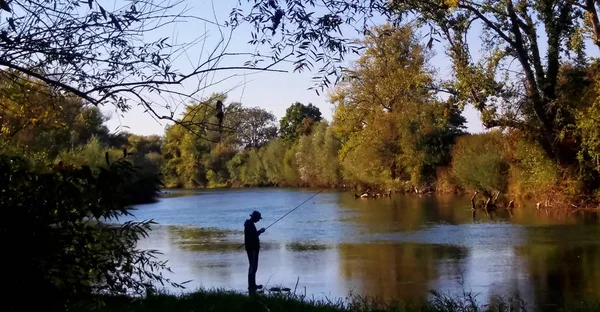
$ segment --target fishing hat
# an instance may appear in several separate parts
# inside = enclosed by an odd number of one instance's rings
[[[262,219],[261,213],[257,211],[253,211],[251,215],[249,216],[253,217],[257,217],[259,220]]]

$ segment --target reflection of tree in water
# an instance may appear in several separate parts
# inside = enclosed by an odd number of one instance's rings
[[[424,214],[425,210],[420,207],[422,203],[419,198],[408,196],[394,197],[391,199],[355,199],[349,194],[345,194],[339,197],[339,205],[357,214],[353,220],[363,226],[367,226],[368,232],[385,232],[393,229],[412,230],[416,229],[423,225],[427,220]]]
[[[467,256],[467,248],[442,245],[418,244],[340,244],[339,249],[341,273],[347,281],[348,288],[356,293],[363,295],[378,297],[384,300],[394,299],[407,300],[419,300],[427,297],[432,282],[441,276],[440,271],[445,271],[444,274],[459,274],[459,272],[450,273],[448,268],[441,268],[441,262],[447,260],[448,264],[455,263]]]
[[[556,304],[560,305],[577,300],[596,300],[600,295],[600,247],[596,244],[580,244],[576,242],[566,243],[525,246],[517,248],[518,253],[527,260],[527,266],[533,286],[537,303],[548,304]]]
[[[363,226],[366,226],[368,231],[378,233],[389,231],[414,231],[430,225],[434,223],[461,224],[472,223],[472,218],[469,206],[469,198],[465,197],[449,196],[425,196],[421,197],[410,195],[393,195],[391,199],[354,199],[352,194],[345,194],[339,197],[339,205],[357,214],[352,220]],[[501,218],[507,219],[506,215]]]
[[[203,228],[176,226],[169,226],[168,229],[170,243],[186,251],[213,253],[234,252],[244,252],[244,247],[239,248],[244,241],[243,231],[237,231],[215,228]],[[261,251],[279,248],[279,244],[267,242],[261,242]]]
[[[191,227],[169,226],[168,230],[171,243],[187,251],[204,252],[222,252],[239,250],[237,249],[243,241],[243,233],[240,231],[234,231],[215,228],[199,228]]]

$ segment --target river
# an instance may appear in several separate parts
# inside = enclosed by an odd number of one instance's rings
[[[502,210],[487,216],[483,211],[473,215],[469,207],[469,198],[450,196],[419,197],[399,195],[378,199],[355,199],[350,192],[325,191],[267,230],[261,237],[262,244],[257,281],[268,286],[284,285],[309,296],[335,298],[342,298],[351,293],[387,300],[411,301],[427,298],[433,289],[449,295],[471,290],[483,304],[498,296],[513,296],[518,293],[528,305],[537,306],[600,298],[600,228],[598,215],[593,213],[578,213],[530,208],[518,208],[511,214]],[[243,241],[243,224],[253,210],[259,210],[264,217],[256,228],[267,226],[316,192],[308,189],[262,189],[193,190],[174,190],[156,203],[137,206],[134,215],[137,220],[153,219],[158,223],[147,238],[140,242],[140,247],[158,249],[163,253],[174,273],[167,275],[177,281],[191,280],[184,291],[192,291],[198,288],[222,288],[245,291],[247,280],[247,258],[243,248],[238,248]]]

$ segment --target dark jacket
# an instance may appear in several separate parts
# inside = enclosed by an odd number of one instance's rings
[[[253,221],[249,220],[246,220],[244,224],[244,230],[245,246],[246,250],[256,250],[260,249],[259,233],[258,232]]]

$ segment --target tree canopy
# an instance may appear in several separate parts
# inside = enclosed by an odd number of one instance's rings
[[[436,167],[448,164],[450,160],[450,151],[455,138],[462,133],[462,128],[465,121],[458,106],[450,101],[445,102],[437,99],[434,92],[434,77],[432,69],[428,65],[429,56],[409,27],[396,28],[390,25],[370,29],[369,34],[362,42],[365,47],[364,53],[348,71],[347,78],[332,94],[330,99],[336,107],[334,118],[334,130],[342,142],[340,157],[344,165],[344,171],[347,178],[359,180],[365,183],[390,185],[399,180],[410,180],[416,186],[433,177]]]
[[[306,105],[299,102],[296,102],[286,109],[286,114],[280,121],[280,136],[285,139],[293,141],[297,138],[299,134],[308,134],[313,123],[321,120],[322,118],[319,108],[310,103]]]

